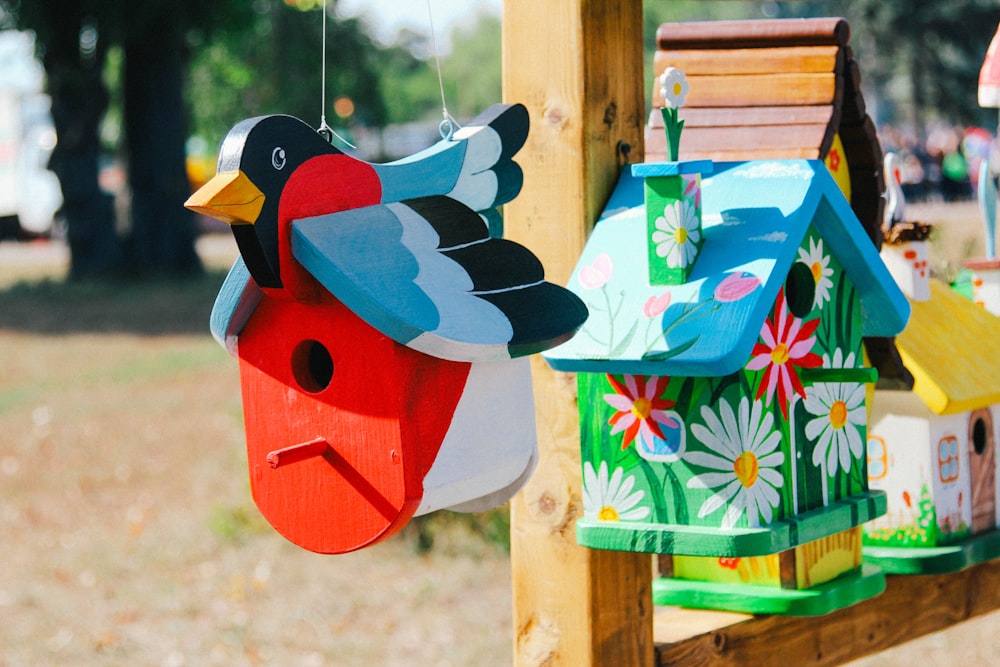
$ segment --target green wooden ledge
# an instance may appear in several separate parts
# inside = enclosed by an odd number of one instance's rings
[[[656,578],[653,583],[653,604],[682,606],[687,608],[710,609],[755,614],[776,614],[794,616],[821,616],[871,598],[882,593],[886,585],[885,575],[879,567],[863,563],[859,570],[843,575],[829,582],[807,589],[797,590],[757,585],[710,582],[668,578]]]
[[[827,506],[801,513],[791,518],[781,519],[761,528],[741,528],[725,530],[702,526],[630,522],[615,522],[581,519],[576,524],[577,542],[583,546],[599,549],[648,553],[729,557],[757,556],[777,553],[857,526],[884,514],[886,510],[886,494],[879,490],[871,490],[834,502]]]
[[[908,574],[912,575],[945,574],[960,571],[974,565],[992,560],[1000,556],[1000,530],[993,530],[963,540],[955,544],[938,547],[895,547],[863,546],[863,561],[879,566],[888,574]]]

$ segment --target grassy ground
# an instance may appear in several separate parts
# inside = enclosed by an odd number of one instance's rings
[[[509,563],[502,549],[472,535],[456,522],[437,532],[432,554],[418,556],[415,537],[407,534],[356,554],[321,557],[288,544],[262,521],[250,498],[246,474],[237,366],[207,334],[208,311],[233,250],[228,243],[206,252],[212,271],[205,279],[181,284],[154,283],[119,287],[69,286],[45,278],[62,276],[65,258],[56,248],[17,246],[0,252],[0,520],[0,666],[77,665],[505,665],[511,664]]]

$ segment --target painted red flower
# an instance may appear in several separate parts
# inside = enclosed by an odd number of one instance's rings
[[[718,561],[720,566],[724,568],[733,570],[737,569],[740,559],[741,558],[727,557],[719,557]]]
[[[838,150],[835,149],[830,151],[829,156],[829,163],[831,171],[836,172],[839,170],[840,162],[840,155]]]
[[[766,392],[766,401],[769,406],[776,390],[782,415],[788,419],[788,402],[793,392],[805,399],[805,391],[795,368],[814,368],[822,365],[822,358],[811,351],[815,343],[814,333],[819,324],[819,318],[805,322],[795,316],[788,310],[783,288],[779,292],[773,320],[769,318],[763,325],[760,334],[760,341],[755,344],[746,368],[750,370],[767,369],[756,395],[757,400]]]
[[[624,431],[622,450],[626,449],[638,435],[651,446],[653,436],[666,440],[660,424],[673,428],[679,428],[679,423],[664,411],[675,406],[674,402],[661,398],[668,385],[669,377],[633,375],[624,375],[624,385],[610,374],[606,376],[616,393],[604,395],[605,401],[618,411],[607,421],[612,427],[611,435]]]

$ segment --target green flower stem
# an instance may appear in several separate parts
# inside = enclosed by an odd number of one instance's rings
[[[664,494],[655,492],[663,486],[659,484],[656,475],[649,462],[639,457],[639,467],[646,479],[655,509],[656,522],[665,524],[669,522],[668,511]]]
[[[689,525],[689,513],[684,488],[676,474],[674,473],[669,465],[665,465],[664,483],[669,480],[671,486],[673,499],[675,506],[675,523],[682,525]]]
[[[612,310],[610,299],[606,287],[602,287],[602,294],[604,295],[609,315],[609,336],[608,349],[609,357],[614,341],[614,314]]]
[[[642,356],[648,356],[661,339],[666,343],[667,335],[676,327],[682,323],[698,317],[703,317],[719,308],[719,304],[715,304],[715,308],[711,311],[696,316],[695,314],[706,306],[710,305],[714,303],[714,298],[699,303],[692,308],[683,312],[661,332],[660,336],[654,338],[653,342],[648,345]]]
[[[798,368],[798,374],[801,381],[805,384],[812,384],[822,382],[855,382],[860,384],[875,383],[878,378],[878,370],[872,367],[850,368],[818,368]]]
[[[667,161],[675,161],[679,160],[679,144],[682,130],[684,125],[684,121],[678,118],[679,109],[675,108],[662,107],[661,114],[663,119],[667,142]]]

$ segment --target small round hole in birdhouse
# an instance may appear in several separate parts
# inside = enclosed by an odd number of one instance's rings
[[[811,312],[815,296],[816,282],[810,267],[799,261],[793,263],[785,283],[785,297],[789,309],[796,317],[803,318]]]
[[[292,353],[292,369],[295,380],[305,392],[316,393],[322,391],[328,387],[332,379],[334,371],[333,359],[325,346],[320,342],[313,340],[306,340],[298,344]]]

